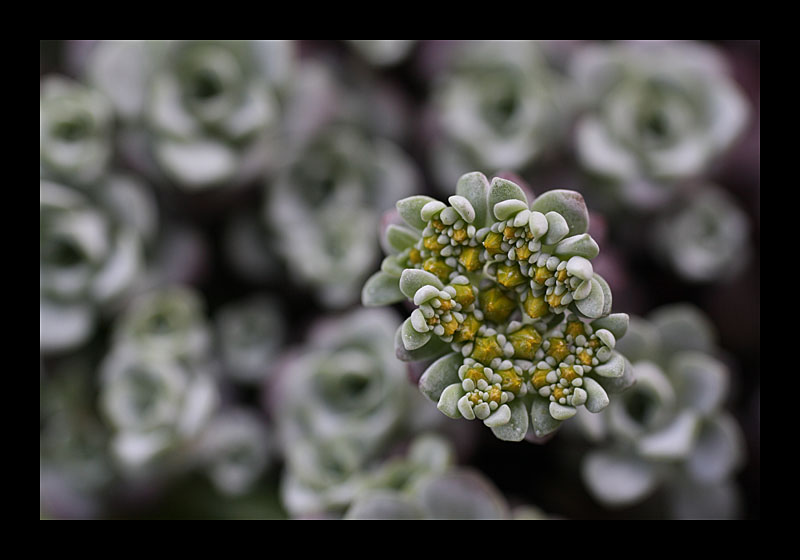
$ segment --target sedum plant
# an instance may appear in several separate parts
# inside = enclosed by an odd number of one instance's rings
[[[581,194],[560,189],[544,193],[530,203],[520,186],[503,178],[488,179],[479,171],[462,176],[447,204],[422,195],[399,200],[397,208],[406,225],[388,225],[384,242],[392,252],[363,287],[362,302],[368,306],[393,304],[406,300],[416,306],[394,337],[397,356],[406,361],[436,359],[419,379],[419,389],[448,417],[483,421],[500,440],[520,441],[529,434],[540,437],[555,431],[581,407],[597,413],[609,404],[609,394],[623,390],[633,381],[629,362],[614,347],[627,329],[628,315],[611,313],[612,295],[607,282],[594,271],[590,260],[599,254],[599,247],[588,233],[589,215]]]
[[[48,76],[41,81],[40,108],[40,175],[58,182],[64,182],[85,188],[92,186],[107,173],[111,157],[113,110],[107,98],[99,92],[62,76]]]
[[[585,456],[582,467],[583,480],[594,497],[607,507],[623,507],[643,501],[660,488],[666,498],[670,516],[677,518],[726,518],[736,516],[738,497],[733,478],[744,457],[744,439],[736,420],[723,408],[730,391],[730,373],[725,364],[716,357],[715,332],[710,322],[697,308],[687,304],[673,304],[654,310],[646,319],[631,317],[629,333],[621,344],[634,364],[636,384],[599,415],[580,417],[582,428],[598,446]]]
[[[188,462],[191,448],[201,436],[218,405],[220,399],[209,356],[211,332],[206,322],[202,299],[193,289],[183,286],[173,286],[155,290],[141,295],[115,320],[111,347],[100,368],[100,408],[114,432],[111,445],[114,457],[126,472],[137,475],[183,467]]]
[[[414,417],[414,394],[409,387],[404,364],[396,360],[391,351],[397,320],[389,310],[363,309],[318,324],[308,337],[309,342],[302,349],[286,355],[269,386],[268,400],[285,460],[285,469],[281,485],[281,496],[287,510],[293,517],[343,511],[352,500],[369,465],[377,461],[394,439],[405,433]]]
[[[441,184],[449,187],[465,169],[505,169],[519,172],[541,158],[543,154],[563,139],[570,94],[563,79],[550,65],[540,44],[533,41],[469,41],[457,46],[451,62],[434,83],[430,104],[441,136],[434,148],[432,164]]]
[[[685,280],[692,282],[711,282],[734,277],[748,266],[752,252],[749,221],[746,214],[726,191],[715,185],[703,185],[690,193],[675,207],[661,214],[657,220],[653,232],[654,248],[672,270]]]
[[[281,99],[290,79],[294,48],[289,41],[100,41],[91,50],[85,64],[88,81],[107,95],[124,124],[121,145],[123,152],[136,167],[154,179],[166,180],[188,191],[197,191],[241,185],[258,177],[272,165],[280,131]]]
[[[298,147],[288,162],[266,186],[263,216],[279,253],[283,256],[290,274],[313,291],[318,301],[325,307],[340,309],[357,301],[360,288],[379,255],[379,246],[374,237],[378,224],[379,212],[388,209],[396,198],[410,194],[418,178],[416,170],[406,155],[391,141],[374,136],[352,123],[341,122],[321,128]]]
[[[136,182],[120,176],[108,176],[101,184],[100,192],[93,195],[60,183],[40,178],[40,349],[46,353],[66,351],[77,347],[89,340],[104,316],[111,312],[127,298],[145,277],[145,249],[153,234],[155,225],[150,200]]]
[[[576,125],[575,142],[580,161],[587,170],[616,184],[623,199],[634,206],[658,206],[670,198],[676,181],[701,174],[732,145],[744,128],[749,112],[744,96],[730,76],[722,58],[708,45],[685,41],[651,41],[588,46],[578,51],[572,63],[571,74],[579,91],[583,93],[584,110]]]

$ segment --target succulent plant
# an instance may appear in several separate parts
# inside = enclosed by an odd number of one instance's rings
[[[591,260],[600,249],[588,233],[589,217],[582,196],[575,191],[555,190],[544,193],[529,204],[523,189],[511,181],[497,177],[490,183],[482,173],[474,172],[462,176],[448,205],[423,195],[399,200],[397,210],[408,226],[390,224],[385,231],[385,245],[393,251],[364,286],[361,299],[366,306],[386,305],[409,299],[416,307],[397,332],[395,340],[397,357],[409,361],[437,358],[420,378],[419,388],[448,417],[482,420],[502,440],[521,441],[529,433],[541,437],[555,430],[582,406],[596,413],[609,404],[608,393],[623,390],[633,381],[629,363],[615,348],[616,340],[624,336],[628,322],[627,314],[611,313],[612,296],[608,284],[592,269]]]
[[[705,185],[693,190],[675,207],[660,214],[654,227],[653,236],[655,249],[669,266],[683,279],[693,282],[710,282],[734,277],[748,266],[752,250],[750,239],[750,226],[748,217],[728,193],[716,185]]]
[[[416,44],[416,40],[350,40],[346,42],[361,56],[373,65],[381,67],[395,65],[405,59]]]
[[[206,362],[212,347],[213,335],[205,314],[205,305],[201,294],[193,288],[183,285],[173,285],[157,288],[141,294],[115,319],[113,330],[114,343],[118,345],[128,345],[146,352],[163,355],[190,362]]]
[[[91,196],[81,190],[40,178],[40,349],[46,353],[66,351],[78,347],[90,338],[102,317],[126,298],[145,276],[145,245],[153,233],[153,216],[149,207],[150,201],[135,183],[123,178],[110,177],[104,180],[99,193]],[[121,207],[129,209],[127,215]]]
[[[378,227],[378,213],[389,208],[395,199],[411,193],[417,179],[416,171],[402,151],[393,142],[372,136],[361,128],[350,124],[342,123],[323,128],[298,149],[293,157],[265,187],[264,221],[279,253],[285,258],[290,274],[313,291],[318,301],[328,308],[343,308],[357,300],[360,287],[379,256],[379,247],[374,234]]]
[[[111,104],[100,92],[62,76],[48,76],[41,81],[40,108],[40,176],[59,182],[63,182],[88,189],[107,172],[111,158],[113,111]]]
[[[274,458],[275,450],[272,433],[259,415],[245,407],[237,406],[219,412],[209,421],[197,443],[195,452],[200,463],[205,469],[216,488],[223,494],[235,496],[243,495],[252,488]]]
[[[441,185],[451,185],[465,169],[511,170],[520,172],[564,138],[566,119],[571,104],[565,82],[550,66],[540,45],[532,41],[469,41],[459,46],[450,63],[433,84],[431,107],[439,135],[432,153],[432,164]]]
[[[671,509],[670,516],[678,518],[724,518],[737,516],[738,497],[733,477],[743,460],[744,439],[736,420],[724,408],[730,385],[730,372],[716,356],[714,327],[700,310],[688,304],[673,304],[653,310],[646,319],[632,316],[628,335],[620,345],[634,363],[636,384],[599,415],[581,415],[579,419],[590,438],[599,445],[584,457],[582,468],[584,482],[595,498],[608,507],[623,507],[643,501],[661,488]]]
[[[413,441],[406,455],[386,462],[375,470],[367,479],[345,514],[344,519],[354,520],[365,519],[505,519],[529,517],[533,509],[526,512],[519,510],[512,511],[504,497],[491,481],[474,469],[454,466],[453,449],[444,438],[435,434],[424,434]]]
[[[318,324],[308,337],[308,344],[285,358],[268,387],[268,399],[286,464],[281,491],[285,507],[291,515],[298,516],[340,511],[350,503],[368,465],[377,460],[395,438],[403,434],[411,419],[413,390],[408,381],[404,365],[395,359],[391,350],[398,320],[389,310],[363,309]]]
[[[243,300],[229,303],[218,310],[215,320],[217,350],[221,360],[224,374],[239,382],[248,383],[261,382],[271,371],[271,367],[282,348],[286,329],[277,301],[265,294],[255,294]]]
[[[586,169],[616,184],[624,200],[634,206],[653,207],[664,203],[671,197],[675,181],[700,174],[737,139],[747,121],[749,110],[742,93],[729,76],[723,60],[711,45],[682,41],[654,41],[587,46],[576,54],[571,71],[579,91],[583,93],[585,111],[576,124],[576,146],[581,162]]]
[[[290,78],[293,44],[285,41],[101,41],[90,51],[85,70],[89,81],[109,97],[124,124],[121,148],[131,162],[154,179],[165,180],[190,191],[196,191],[242,184],[254,179],[270,167],[280,129],[281,97]]]

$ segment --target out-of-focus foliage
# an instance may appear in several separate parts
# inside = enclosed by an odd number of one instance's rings
[[[759,238],[760,46],[758,41],[603,41],[275,40],[115,41],[41,41],[40,46],[40,518],[395,519],[694,518],[759,516]]]
[[[696,308],[686,305],[673,305],[655,309],[646,320],[632,317],[629,336],[619,344],[634,363],[635,385],[595,418],[582,417],[590,437],[602,446],[586,455],[582,470],[585,483],[597,499],[610,506],[625,506],[645,498],[661,485],[666,488],[671,518],[730,518],[739,515],[739,495],[732,478],[741,466],[744,451],[743,436],[737,422],[725,409],[730,389],[730,374],[725,364],[714,356],[716,335],[707,318]]]

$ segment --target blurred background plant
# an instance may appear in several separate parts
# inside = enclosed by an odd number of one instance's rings
[[[40,41],[40,513],[42,518],[593,518],[760,518],[760,43],[756,41],[303,41]],[[601,249],[591,266],[614,290],[614,312],[631,314],[631,326],[617,347],[633,364],[634,386],[585,425],[580,414],[542,444],[503,442],[477,423],[448,419],[422,396],[416,384],[430,362],[406,363],[395,354],[395,330],[413,309],[400,302],[382,310],[360,308],[363,282],[379,268],[395,201],[416,194],[446,199],[462,175],[476,171],[523,185],[530,201],[553,188],[578,191],[591,211],[588,233]]]

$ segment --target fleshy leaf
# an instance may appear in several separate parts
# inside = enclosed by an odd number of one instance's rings
[[[604,388],[593,378],[586,376],[583,379],[583,387],[586,392],[588,397],[585,403],[585,407],[591,412],[596,413],[604,409],[609,403],[609,398]]]
[[[618,378],[623,376],[625,367],[625,361],[622,355],[615,351],[612,354],[608,361],[595,367],[593,370],[598,376],[610,378]]]
[[[598,318],[602,316],[605,305],[605,301],[603,288],[597,279],[598,275],[594,275],[591,280],[591,289],[589,295],[582,299],[574,301],[576,308],[584,315],[590,318]]]
[[[406,268],[403,259],[398,258],[396,255],[389,255],[384,258],[381,264],[381,271],[382,271],[394,277],[398,282],[398,291],[399,289],[399,279],[402,273]]]
[[[430,519],[465,520],[496,519],[509,519],[510,514],[504,498],[497,489],[478,473],[462,468],[450,470],[446,473],[425,478],[416,489],[415,494]]]
[[[516,184],[503,178],[495,177],[491,182],[489,194],[489,208],[494,209],[495,205],[503,201],[514,199],[519,200],[525,203],[526,207],[528,203],[527,198],[522,189]]]
[[[479,172],[473,172],[463,175],[458,181],[456,187],[456,194],[462,196],[468,200],[472,206],[475,212],[475,219],[473,223],[478,229],[485,226],[489,217],[488,195],[490,189],[490,185],[488,180],[484,174]]]
[[[408,298],[413,299],[416,293],[422,286],[431,285],[441,290],[444,287],[441,281],[433,274],[424,270],[416,269],[405,269],[401,275],[399,285],[400,289]]]
[[[698,418],[692,411],[685,411],[680,414],[668,425],[656,433],[649,434],[639,440],[637,446],[639,453],[643,456],[651,459],[668,460],[680,459],[688,456],[696,439],[699,427]]]
[[[462,417],[458,409],[458,400],[464,395],[464,391],[460,383],[454,383],[454,384],[447,386],[442,392],[438,401],[437,406],[439,410],[449,417],[457,419]]]
[[[538,438],[549,434],[557,430],[561,425],[561,421],[555,419],[550,413],[549,406],[550,402],[544,398],[534,397],[531,409],[531,421],[534,433]]]
[[[606,316],[610,313],[612,306],[612,299],[613,301],[612,293],[610,287],[603,277],[598,274],[594,274],[592,278],[597,281],[601,288],[603,292],[604,299],[603,300],[604,304],[602,314],[602,316]]]
[[[438,359],[426,369],[419,381],[419,386],[420,390],[426,397],[434,402],[438,402],[444,389],[448,386],[460,382],[458,374],[458,369],[463,361],[463,357],[459,352],[454,352]]]
[[[451,205],[466,222],[470,224],[474,222],[476,216],[475,211],[468,199],[460,195],[454,195],[447,198]]]
[[[511,410],[507,404],[501,404],[489,417],[484,420],[485,425],[491,428],[499,427],[507,424],[511,418]]]
[[[549,212],[545,214],[545,216],[548,222],[548,230],[542,241],[546,245],[551,245],[557,243],[569,234],[569,225],[563,216],[562,216],[556,212]]]
[[[398,278],[380,270],[371,276],[366,282],[362,289],[361,299],[364,306],[369,307],[373,307],[389,305],[402,301],[406,298],[399,288]]]
[[[406,227],[393,224],[389,224],[385,233],[389,247],[395,251],[400,252],[415,245],[420,240],[420,234],[412,229]]]
[[[531,210],[535,210],[545,214],[551,211],[556,212],[564,217],[569,227],[568,235],[572,236],[584,233],[588,231],[589,223],[589,213],[582,195],[576,191],[560,189],[556,189],[544,193],[536,198],[531,206]]]
[[[605,505],[610,506],[620,507],[632,504],[644,498],[654,490],[659,481],[658,474],[652,465],[635,456],[618,452],[594,451],[587,455],[581,466],[581,472],[584,482],[594,497]]]
[[[420,212],[423,206],[434,199],[430,197],[422,195],[416,195],[399,200],[395,205],[401,218],[410,226],[420,231],[426,228],[427,222],[421,218]]]
[[[492,431],[498,439],[506,441],[522,441],[525,437],[528,431],[529,425],[529,415],[523,399],[515,399],[508,405],[510,409],[511,415],[510,420],[505,424],[500,426],[492,427]]]
[[[689,304],[676,304],[661,307],[649,314],[648,318],[650,322],[659,332],[664,351],[669,352],[680,350],[697,350],[703,352],[710,352],[715,345],[716,335],[714,327],[701,311]]]
[[[607,393],[612,394],[619,393],[629,388],[636,382],[636,378],[634,374],[634,368],[628,359],[624,358],[625,365],[622,376],[617,378],[599,377],[597,380]]]
[[[430,332],[426,333],[420,333],[414,329],[409,318],[402,324],[402,342],[406,350],[412,351],[421,348],[429,341],[432,336]]]
[[[404,345],[402,335],[403,326],[402,325],[396,330],[395,341],[395,355],[400,361],[411,362],[434,359],[451,352],[450,345],[444,342],[438,337],[431,337],[429,341],[424,346],[412,351],[407,350]]]
[[[627,331],[629,323],[629,316],[625,313],[614,313],[596,320],[591,323],[593,328],[598,329],[608,329],[615,337],[618,340],[624,337]]]
[[[577,409],[575,407],[571,406],[562,405],[556,402],[550,402],[549,407],[549,411],[552,417],[556,419],[561,421],[566,420],[573,417],[577,413]]]
[[[574,235],[561,240],[556,246],[553,253],[558,256],[581,256],[588,259],[592,259],[599,255],[599,247],[595,240],[587,233]]]
[[[507,220],[509,217],[527,209],[527,204],[523,201],[515,199],[511,199],[507,200],[502,200],[493,207],[493,214],[497,220]]]
[[[719,482],[731,476],[743,461],[744,439],[740,429],[733,417],[724,414],[704,422],[699,434],[694,448],[687,462],[687,469],[694,479],[700,482],[707,483]]]
[[[683,406],[687,406],[707,416],[721,406],[728,393],[729,387],[729,380],[727,366],[712,356],[700,352],[690,351],[680,353],[674,356],[669,366],[669,373],[674,382],[679,403]]]

